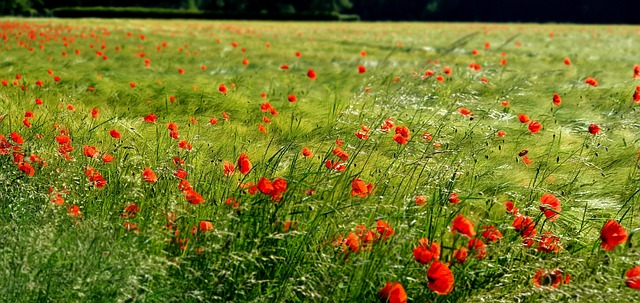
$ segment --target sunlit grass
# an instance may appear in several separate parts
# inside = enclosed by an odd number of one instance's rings
[[[600,230],[608,219],[618,220],[631,236],[638,230],[638,113],[632,96],[640,81],[632,78],[639,27],[608,26],[385,23],[304,23],[118,20],[3,19],[0,78],[8,81],[0,90],[0,133],[11,143],[10,133],[17,132],[25,139],[19,152],[36,168],[33,178],[18,169],[12,149],[0,157],[0,296],[8,301],[149,301],[372,302],[388,281],[401,282],[411,302],[535,302],[539,301],[632,302],[640,295],[625,285],[624,272],[640,261],[635,236],[609,253],[600,248]],[[456,281],[450,294],[438,295],[428,287],[427,266],[414,261],[413,251],[422,237],[441,244],[441,262],[449,262]],[[480,239],[483,226],[494,225],[505,237],[486,247],[486,259],[476,259],[472,252],[463,264],[454,263],[453,251],[467,244],[468,238],[451,232],[451,221],[460,213],[472,221]],[[547,253],[525,248],[504,203],[512,200],[518,209],[536,222],[537,242],[546,231],[560,236],[561,252]],[[362,225],[376,233],[379,219],[388,223],[396,233],[352,252],[342,239]],[[538,269],[561,268],[572,280],[559,288],[535,287],[531,280]],[[242,188],[250,182],[257,184],[261,178],[286,180],[287,188],[280,200]],[[178,186],[174,156],[183,159],[188,182],[206,202],[192,206]],[[539,209],[541,195],[552,192],[563,206],[558,219],[550,222]],[[254,166],[247,174],[222,172],[225,160],[234,164],[244,152]],[[351,194],[354,177],[374,185],[372,192],[360,198]],[[73,140],[69,160],[62,157],[56,137],[63,131]],[[84,173],[90,165],[108,181],[104,188],[96,188]],[[523,113],[542,124],[542,131],[532,134],[517,116]],[[395,126],[407,126],[412,134],[405,145],[394,142]],[[101,156],[92,159],[83,155],[83,145],[95,146]],[[149,184],[140,175],[149,166],[159,179]],[[342,161],[334,153],[338,138],[349,157]],[[179,139],[169,137],[168,122],[177,123]],[[344,171],[327,169],[326,162],[343,162]],[[267,101],[277,110],[277,116],[260,108]],[[213,230],[197,231],[202,221],[212,222]],[[396,124],[385,133],[381,127],[388,117]],[[25,111],[32,111],[31,128],[24,126]],[[602,129],[596,136],[587,131],[592,122]],[[596,77],[599,87],[585,85],[586,77]],[[140,209],[134,216],[124,210],[134,203]],[[150,112],[159,117],[155,123],[142,121]],[[105,152],[115,157],[110,164],[99,160]],[[46,166],[27,159],[33,154],[44,159]],[[560,106],[551,103],[554,92],[563,98]],[[57,193],[65,200],[61,206],[51,202]],[[81,215],[70,216],[70,207],[78,205]],[[370,127],[367,141],[355,136]],[[314,153],[308,159],[300,153],[305,146]],[[306,77],[309,68],[318,73],[315,81]],[[179,147],[180,139],[192,145],[191,151]],[[109,135],[113,128],[122,134],[118,141]],[[460,203],[449,203],[450,194],[457,193]],[[473,118],[458,113],[463,107],[471,111]],[[415,196],[424,196],[424,205],[417,206]],[[518,155],[526,149],[530,164]],[[482,66],[478,72],[469,68],[472,62]],[[366,73],[358,73],[358,64],[366,67]],[[297,103],[286,100],[295,93]],[[428,69],[435,75],[422,78]],[[229,90],[221,94],[221,83]]]

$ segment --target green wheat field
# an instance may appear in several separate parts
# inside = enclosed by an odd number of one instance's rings
[[[640,27],[518,24],[259,22],[238,21],[0,19],[0,302],[638,302],[640,298],[640,236],[632,237],[640,228],[640,110]]]

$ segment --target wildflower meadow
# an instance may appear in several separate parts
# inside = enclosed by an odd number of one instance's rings
[[[0,29],[0,302],[640,302],[640,222],[640,27],[549,24],[272,22],[168,20],[33,19],[1,18]]]

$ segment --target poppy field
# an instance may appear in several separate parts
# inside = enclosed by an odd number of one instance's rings
[[[9,302],[444,302],[633,302],[640,300],[640,223],[640,51],[640,27],[513,24],[256,22],[241,21],[4,19],[0,21],[0,298]]]

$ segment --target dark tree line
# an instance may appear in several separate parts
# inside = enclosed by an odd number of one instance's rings
[[[629,1],[621,0],[604,1],[600,0],[0,0],[0,13],[12,15],[46,15],[49,10],[60,7],[76,6],[85,7],[95,6],[132,7],[154,7],[193,10],[205,10],[229,12],[272,13],[325,13],[334,12],[359,15],[362,20],[414,20],[512,22],[573,22],[596,23],[640,23],[640,0]]]

